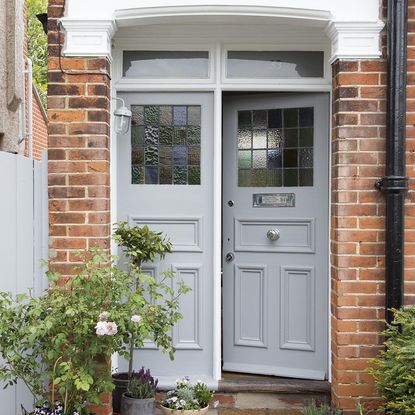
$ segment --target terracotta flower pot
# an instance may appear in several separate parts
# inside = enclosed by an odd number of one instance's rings
[[[183,410],[177,410],[169,408],[163,407],[165,406],[160,406],[162,410],[165,415],[200,415],[205,414],[209,411],[209,406],[206,407],[199,410],[187,410],[181,411]]]

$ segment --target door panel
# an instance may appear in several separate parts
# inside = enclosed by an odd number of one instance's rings
[[[223,134],[224,169],[223,182],[223,258],[224,370],[316,379],[326,378],[328,363],[328,150],[328,96],[324,94],[251,94],[226,97],[224,101]]]
[[[155,276],[172,266],[175,273],[175,281],[182,279],[193,290],[181,298],[181,311],[184,317],[173,330],[173,343],[177,350],[173,362],[159,351],[151,341],[146,341],[143,349],[136,351],[135,370],[143,365],[150,368],[159,379],[162,385],[173,384],[177,377],[183,375],[196,376],[211,383],[213,366],[212,360],[213,316],[212,303],[213,294],[212,259],[212,227],[213,211],[212,207],[213,125],[213,101],[211,93],[123,93],[122,97],[133,112],[131,132],[117,137],[118,179],[117,212],[118,220],[126,220],[139,226],[148,225],[152,230],[166,234],[173,244],[173,253],[168,255],[164,261],[144,265],[144,271]],[[126,362],[121,361],[120,370],[126,370]]]

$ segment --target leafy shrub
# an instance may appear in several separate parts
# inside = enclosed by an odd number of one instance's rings
[[[33,80],[38,90],[43,105],[46,109],[47,93],[47,68],[48,50],[47,35],[44,33],[42,25],[37,18],[35,14],[45,13],[47,12],[48,4],[48,0],[26,0],[27,10],[27,23],[28,57],[33,61]]]
[[[383,399],[385,411],[389,414],[396,415],[408,415],[415,414],[415,306],[406,306],[398,310],[394,310],[394,319],[392,324],[388,324],[383,334],[386,336],[386,349],[380,353],[380,357],[374,361],[374,367],[370,371],[374,376],[379,393]]]
[[[165,318],[171,318],[176,321],[182,316],[177,312],[178,308],[177,296],[165,281],[174,277],[172,270],[168,270],[160,274],[161,279],[160,281],[142,272],[142,264],[154,261],[157,258],[164,259],[167,253],[172,252],[172,245],[162,233],[153,232],[146,225],[142,227],[134,226],[129,226],[127,222],[121,221],[114,227],[113,239],[122,250],[126,261],[127,268],[131,270],[134,274],[139,275],[135,283],[135,291],[154,300],[153,302],[164,301],[170,311],[165,313]],[[135,346],[133,337],[130,342],[128,361],[128,378],[131,378],[134,365],[134,350]],[[154,334],[165,336],[162,321],[158,321],[153,327]],[[178,294],[180,295],[189,291],[189,288],[184,285],[183,281],[178,281]],[[169,349],[170,358],[173,359],[174,349]],[[165,300],[166,295],[170,296],[172,303]]]
[[[149,369],[145,370],[143,366],[139,372],[133,372],[128,384],[127,393],[128,396],[135,399],[146,399],[153,398],[155,395],[158,381],[152,377]]]
[[[163,277],[168,280],[154,281],[149,276],[138,273],[135,268],[125,270],[115,265],[116,258],[112,258],[98,250],[82,253],[80,266],[73,277],[66,280],[52,272],[48,273],[50,284],[48,291],[43,295],[35,298],[23,295],[14,297],[9,293],[0,293],[0,380],[7,385],[13,385],[21,378],[38,402],[48,401],[54,403],[58,400],[62,401],[64,413],[86,412],[86,402],[100,404],[100,395],[104,392],[110,392],[114,388],[108,363],[113,353],[118,353],[125,358],[129,357],[129,345],[142,348],[144,339],[150,339],[165,352],[173,354],[171,329],[181,316],[178,311],[180,294],[186,290],[181,284],[175,291],[171,288],[171,272]],[[151,285],[151,292],[144,292],[139,282],[143,279]],[[130,287],[141,287],[135,290]]]

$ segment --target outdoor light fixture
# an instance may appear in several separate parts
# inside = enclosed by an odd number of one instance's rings
[[[131,122],[132,113],[125,105],[125,101],[121,98],[114,98],[114,100],[119,101],[121,101],[122,105],[121,107],[117,108],[114,110],[115,122],[115,132],[118,134],[126,134],[129,130]]]
[[[40,23],[42,24],[44,33],[47,34],[48,34],[48,14],[46,13],[39,13],[41,14],[36,14],[36,16]]]

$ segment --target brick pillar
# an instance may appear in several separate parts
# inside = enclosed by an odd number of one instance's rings
[[[63,34],[59,37],[57,19],[64,14],[64,0],[49,0],[49,20],[48,107],[49,129],[48,153],[49,157],[49,252],[50,268],[67,277],[74,273],[74,267],[79,260],[76,255],[78,251],[98,246],[108,250],[110,245],[110,149],[109,144],[110,92],[109,63],[106,58],[86,57],[59,58],[59,39],[63,45]],[[110,397],[106,397],[104,406],[93,410],[98,415],[106,415],[111,413]]]
[[[371,61],[336,61],[333,66],[333,120],[332,143],[332,219],[331,269],[332,345],[332,396],[336,405],[345,410],[345,414],[354,413],[357,402],[367,403],[369,407],[376,406],[376,395],[372,377],[365,371],[369,365],[368,359],[375,357],[381,348],[382,338],[377,334],[384,327],[380,321],[385,316],[384,275],[384,238],[385,224],[383,195],[373,187],[377,178],[383,177],[385,161],[386,87],[386,63],[383,59]]]

